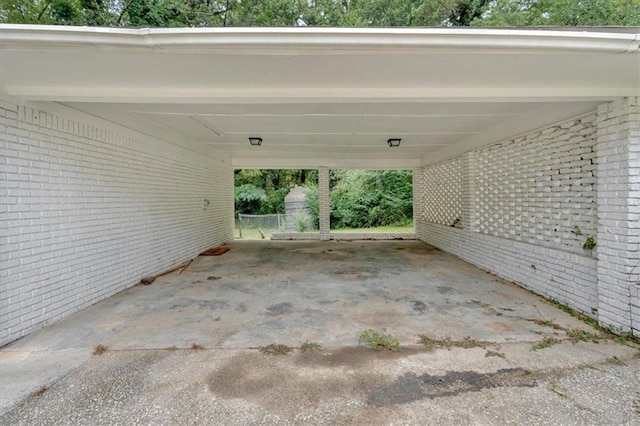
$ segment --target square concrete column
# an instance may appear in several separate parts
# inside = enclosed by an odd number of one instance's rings
[[[412,184],[413,206],[413,217],[414,231],[419,239],[421,238],[422,226],[422,219],[421,217],[423,209],[422,202],[422,175],[423,171],[422,168],[414,168],[412,172]]]
[[[330,199],[329,176],[329,168],[323,167],[318,169],[319,201],[319,231],[321,240],[330,240]]]
[[[479,199],[476,186],[477,180],[476,174],[478,161],[476,152],[469,152],[463,155],[463,187],[462,224],[464,229],[473,232],[479,232],[479,215],[478,213]]]
[[[619,330],[640,334],[640,301],[639,297],[640,283],[640,109],[638,97],[631,97],[601,105],[597,111],[597,199],[598,217],[597,240],[598,315],[601,323],[612,326]]]

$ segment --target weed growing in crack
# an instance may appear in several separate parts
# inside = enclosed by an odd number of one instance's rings
[[[308,351],[312,351],[319,350],[321,349],[321,345],[317,343],[305,341],[305,342],[301,344],[300,349],[300,351],[304,353]]]
[[[191,344],[190,349],[195,350],[200,350],[204,349],[204,347],[196,343],[192,343],[192,346]]]
[[[501,358],[506,359],[504,353],[499,352],[490,350],[486,352],[485,355],[486,358],[491,357],[497,357]]]
[[[107,346],[100,344],[99,344],[95,346],[93,352],[94,355],[101,355],[107,351]]]
[[[455,341],[448,338],[440,340],[431,338],[425,335],[420,335],[418,343],[426,347],[427,351],[431,351],[435,349],[445,348],[450,350],[453,347],[463,348],[467,349],[477,347],[486,348],[487,342],[480,341],[472,338],[469,335],[460,341]]]
[[[597,344],[603,336],[597,333],[590,332],[582,330],[576,329],[566,330],[567,335],[572,343],[576,343],[581,341],[584,342],[588,342],[590,341]]]
[[[278,344],[269,344],[271,345],[264,346],[259,348],[260,353],[267,355],[286,355],[294,350],[293,348],[286,345]]]
[[[532,345],[532,350],[535,351],[553,346],[562,342],[560,339],[553,337],[545,337],[543,340]]]
[[[386,329],[382,328],[381,332],[371,329],[364,330],[360,335],[359,340],[359,344],[367,346],[377,350],[385,349],[393,351],[398,351],[400,348],[399,340],[395,336],[386,333]]]

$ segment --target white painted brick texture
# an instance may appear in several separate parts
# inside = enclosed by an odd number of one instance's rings
[[[446,162],[423,168],[420,224],[416,222],[416,231],[419,238],[480,267],[542,294],[568,304],[589,315],[596,315],[598,304],[596,259],[582,248],[586,236],[577,236],[572,232],[577,225],[584,234],[596,235],[597,210],[596,195],[597,170],[595,149],[596,141],[596,117],[595,113],[471,152]],[[463,230],[451,227],[451,218],[462,217]]]
[[[0,283],[0,346],[135,284],[144,276],[163,271],[195,256],[203,250],[233,238],[233,171],[229,165],[159,141],[133,139],[118,133],[119,129],[105,122],[99,127],[2,101],[0,105]]]
[[[627,98],[602,105],[598,108],[598,248],[599,310],[601,322],[640,335],[640,140],[640,104],[638,98]]]

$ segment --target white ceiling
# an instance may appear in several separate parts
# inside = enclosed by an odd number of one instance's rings
[[[104,33],[94,29],[58,30],[47,27],[0,26],[0,69],[3,94],[43,105],[51,102],[107,120],[145,134],[211,156],[228,157],[237,167],[395,167],[425,164],[594,110],[598,104],[618,97],[640,95],[639,34],[548,32],[541,31],[353,30],[246,29],[222,30],[110,30]],[[400,148],[388,148],[386,140],[393,137],[403,138]],[[263,137],[262,147],[250,147],[248,136]]]

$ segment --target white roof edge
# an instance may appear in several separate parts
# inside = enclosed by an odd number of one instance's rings
[[[0,24],[0,49],[54,48],[97,48],[171,50],[229,50],[229,54],[236,50],[254,50],[258,53],[265,53],[295,50],[298,55],[308,53],[299,49],[303,48],[311,53],[325,50],[330,51],[379,50],[383,49],[450,51],[492,51],[509,53],[582,52],[625,53],[640,53],[640,33],[625,33],[608,31],[597,32],[592,29],[588,31],[501,29],[451,28],[337,28],[319,27],[219,28],[125,29],[117,28]]]

